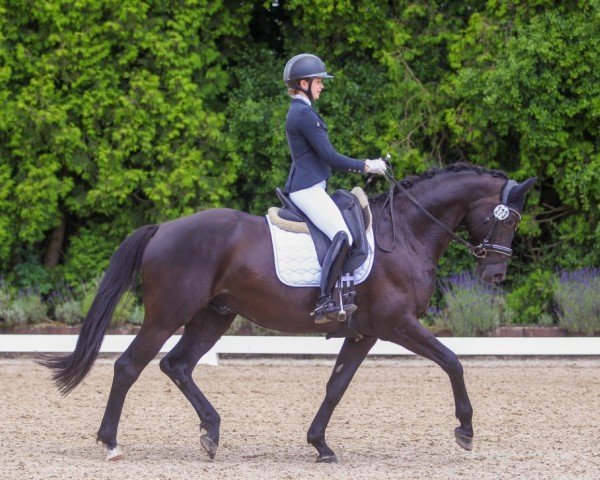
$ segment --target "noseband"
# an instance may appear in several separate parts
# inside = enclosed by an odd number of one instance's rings
[[[475,245],[459,236],[435,217],[404,187],[394,177],[388,170],[386,177],[391,185],[387,198],[377,218],[376,225],[376,231],[380,216],[389,201],[390,207],[390,212],[392,227],[393,240],[392,245],[389,249],[383,248],[375,238],[378,247],[382,250],[389,253],[393,249],[395,242],[395,227],[393,211],[394,184],[408,197],[410,201],[426,215],[430,220],[441,228],[453,238],[456,242],[465,246],[480,261],[487,258],[488,253],[496,253],[511,258],[514,251],[511,248],[493,243],[496,235],[497,228],[500,222],[505,222],[509,219],[511,214],[515,215],[517,219],[515,231],[521,219],[521,214],[515,209],[506,205],[510,190],[519,183],[513,180],[509,180],[504,188],[501,203],[495,207],[492,214],[484,219],[473,231],[478,229],[493,219],[494,221],[484,239],[480,244]],[[480,262],[485,264],[500,263],[503,261],[495,262]]]
[[[497,228],[500,222],[506,223],[512,213],[517,219],[515,230],[516,230],[521,219],[521,215],[517,210],[502,203],[494,207],[493,216],[489,216],[479,225],[472,230],[476,230],[493,219],[495,219],[484,239],[479,245],[473,247],[472,244],[468,244],[472,254],[479,259],[485,259],[488,253],[496,253],[510,257],[512,257],[513,251],[511,248],[493,243],[496,233]],[[497,263],[495,262],[486,262],[489,263]]]

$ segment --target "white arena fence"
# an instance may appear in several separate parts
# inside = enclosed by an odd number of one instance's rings
[[[442,337],[438,339],[459,356],[600,356],[600,337]],[[327,340],[323,337],[283,336],[224,336],[217,343],[201,360],[202,364],[218,365],[218,354],[294,355],[337,355],[342,345],[344,339],[333,339]],[[77,335],[33,334],[0,334],[0,353],[71,352],[75,347]],[[106,335],[100,351],[104,353],[119,353],[124,351],[133,339],[135,335]],[[394,356],[415,354],[395,344],[379,340],[372,349],[370,355]],[[165,344],[160,351],[169,352],[181,337],[175,334]]]

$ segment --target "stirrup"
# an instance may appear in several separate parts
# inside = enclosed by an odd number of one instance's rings
[[[357,306],[354,304],[355,292],[353,291],[348,291],[342,292],[341,277],[338,284],[339,288],[338,290],[339,302],[340,307],[337,316],[337,321],[345,321],[350,319],[353,313],[357,310]]]
[[[344,304],[342,308],[339,308],[339,306],[336,306],[336,310],[330,314],[326,314],[326,317],[331,321],[336,321],[343,322],[349,319],[352,315],[357,309],[357,306],[353,303]]]
[[[326,295],[318,299],[316,308],[311,314],[316,324],[323,324],[332,321],[346,321],[346,312],[337,305],[331,295]]]
[[[329,296],[324,298],[321,302],[317,301],[317,307],[311,314],[314,318],[315,324],[322,324],[334,321],[344,322],[351,317],[352,314],[357,310],[357,306],[353,303],[344,304],[342,308],[337,304],[335,302],[331,296]]]

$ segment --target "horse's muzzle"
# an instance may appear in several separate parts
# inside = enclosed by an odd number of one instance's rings
[[[506,262],[500,262],[498,263],[493,263],[489,264],[483,263],[478,263],[477,268],[477,274],[484,282],[491,283],[500,283],[505,280],[507,266]]]

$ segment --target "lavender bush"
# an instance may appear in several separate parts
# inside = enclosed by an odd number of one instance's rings
[[[590,335],[596,332],[600,332],[600,268],[585,268],[569,272],[563,272],[558,275],[558,282],[556,282],[554,295],[557,306],[557,313],[559,320],[559,325],[570,332]]]
[[[77,292],[69,291],[58,293],[53,301],[55,306],[54,311],[54,316],[57,321],[69,325],[76,325],[83,322],[88,312],[97,293],[101,277],[99,277],[79,287]],[[135,296],[131,294],[126,294],[121,299],[115,309],[111,322],[111,326],[120,326],[125,324],[142,325],[144,318],[144,309]]]
[[[5,297],[2,293],[3,301],[6,305],[2,307],[1,315],[5,326],[23,325],[30,324],[39,323],[47,321],[47,307],[43,302],[39,293],[28,289],[20,291],[15,295]]]
[[[71,288],[63,284],[47,296],[43,298],[39,291],[31,289],[18,290],[9,284],[8,285],[0,275],[0,328],[42,323],[53,320],[60,324],[69,325],[79,325],[84,319],[97,293],[101,277],[95,279],[76,288]],[[119,326],[125,324],[142,325],[144,317],[144,309],[136,295],[130,294],[123,296],[116,308],[111,322],[111,326]]]
[[[469,272],[449,277],[440,283],[446,306],[436,319],[436,325],[441,328],[447,328],[456,336],[474,336],[484,334],[499,326],[504,310],[504,301],[497,288],[484,284]]]
[[[58,289],[52,292],[46,301],[52,306],[53,316],[54,320],[63,324],[70,325],[76,325],[82,322],[84,317],[82,310],[81,302],[77,297],[77,293],[71,288],[65,285]]]
[[[1,277],[0,280],[0,322],[6,322],[7,313],[10,306],[11,300],[11,294],[8,288]]]
[[[63,323],[67,325],[77,325],[83,321],[83,316],[81,312],[81,302],[75,299],[71,299],[64,302],[56,306],[55,313],[55,317],[56,321]]]

